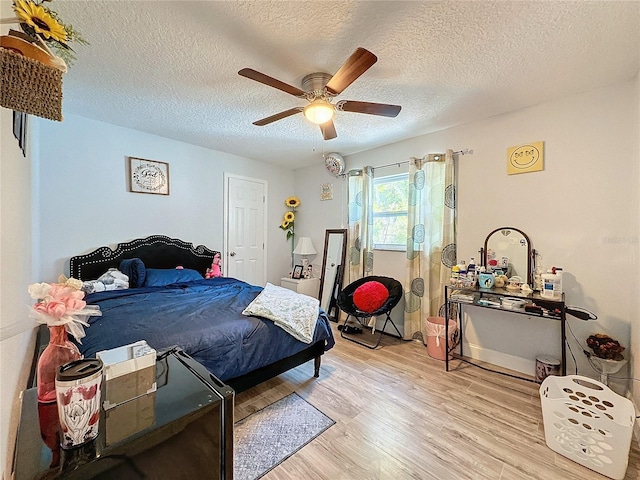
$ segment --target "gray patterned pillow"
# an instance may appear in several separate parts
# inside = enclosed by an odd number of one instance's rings
[[[249,316],[260,316],[271,320],[279,327],[283,329],[300,341],[308,344],[312,342],[319,311],[319,300],[306,295],[300,294],[288,289],[267,283],[263,290],[245,309],[241,314]]]
[[[124,289],[129,289],[129,280],[127,276],[115,268],[111,268],[96,280],[87,281],[83,282],[82,290],[86,293],[95,293],[105,291]]]

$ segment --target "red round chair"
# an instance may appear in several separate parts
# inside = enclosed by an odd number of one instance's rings
[[[390,335],[402,339],[402,335],[391,318],[390,313],[393,308],[398,304],[404,293],[402,285],[399,281],[390,277],[380,276],[368,276],[357,280],[346,286],[339,294],[337,298],[337,307],[348,315],[343,324],[338,327],[341,332],[341,337],[369,348],[374,349],[379,346],[383,332],[389,321],[398,335]],[[365,312],[358,309],[353,300],[354,294],[357,289],[364,284],[371,281],[380,283],[387,288],[389,295],[385,302],[380,307],[373,311],[369,312]],[[386,319],[383,327],[379,331],[377,342],[373,345],[358,340],[350,336],[345,336],[345,328],[351,316],[361,325],[366,327],[364,320],[374,316],[386,315]]]

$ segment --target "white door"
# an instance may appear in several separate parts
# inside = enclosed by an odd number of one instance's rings
[[[226,276],[236,278],[251,284],[264,286],[266,281],[265,242],[265,227],[266,181],[235,176],[225,174],[226,198],[227,204],[225,212],[227,217],[226,226]]]

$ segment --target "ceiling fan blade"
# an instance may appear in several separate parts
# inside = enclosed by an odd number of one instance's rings
[[[319,125],[323,135],[324,140],[328,140],[333,139],[337,137],[337,132],[336,134],[335,126],[332,120],[329,121],[323,124]]]
[[[384,104],[367,102],[353,101],[341,101],[336,104],[336,109],[348,112],[362,113],[390,117],[396,117],[400,112],[402,107],[397,105]]]
[[[271,123],[301,112],[303,108],[297,107],[273,115],[254,122],[252,123],[257,126],[264,126]]]
[[[360,47],[354,52],[327,83],[326,88],[329,92],[337,95],[343,91],[360,76],[370,68],[377,61],[377,57],[372,53],[365,49]]]
[[[238,72],[238,74],[245,77],[272,87],[298,97],[303,96],[307,93],[298,88],[266,75],[250,68],[244,68]]]

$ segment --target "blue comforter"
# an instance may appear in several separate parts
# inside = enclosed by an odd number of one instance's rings
[[[231,379],[299,352],[309,346],[299,341],[267,319],[241,315],[244,309],[263,289],[235,279],[219,277],[175,284],[164,287],[139,288],[96,293],[86,296],[86,303],[99,306],[103,316],[89,318],[90,327],[85,328],[86,336],[79,347],[85,357],[94,357],[96,352],[143,340],[157,350],[177,345],[222,381]],[[327,315],[320,309],[313,342],[325,341],[325,351],[333,347],[334,340]]]

